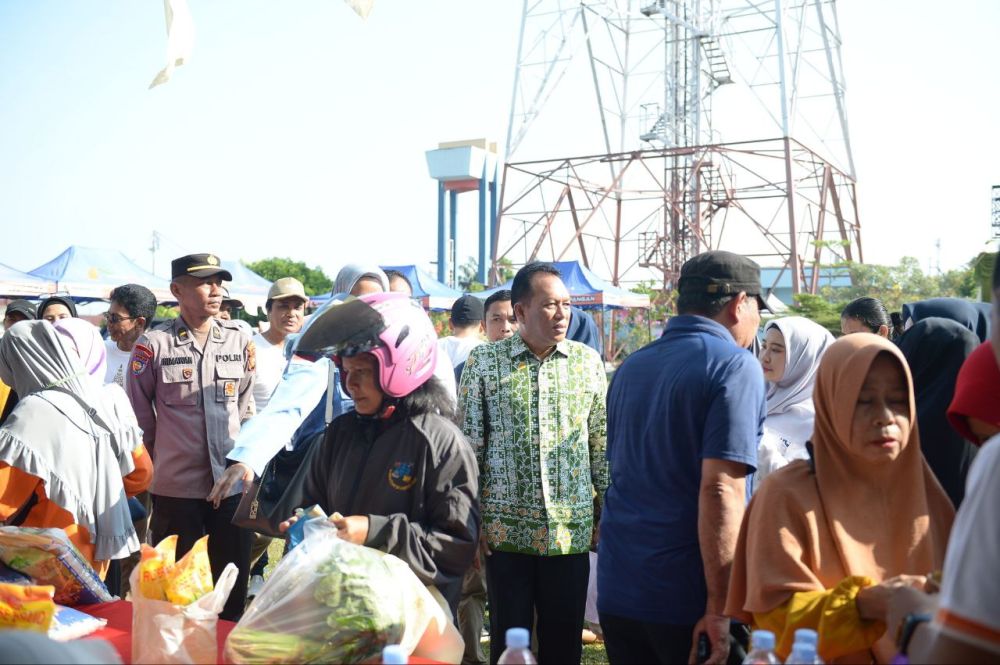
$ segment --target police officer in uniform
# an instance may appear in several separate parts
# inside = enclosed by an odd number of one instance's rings
[[[179,303],[180,317],[149,330],[134,345],[125,386],[154,463],[154,477],[149,490],[153,505],[150,532],[154,544],[171,534],[178,535],[177,558],[186,553],[201,536],[209,535],[208,550],[213,574],[216,580],[229,561],[239,566],[240,576],[220,617],[237,621],[245,604],[249,566],[251,533],[230,523],[241,498],[241,486],[234,486],[235,493],[211,503],[205,499],[226,469],[226,460],[242,422],[254,414],[255,347],[250,337],[233,322],[216,319],[223,297],[222,280],[231,281],[232,275],[221,267],[219,258],[211,254],[192,254],[172,261],[171,292]]]

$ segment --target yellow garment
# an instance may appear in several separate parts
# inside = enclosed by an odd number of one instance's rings
[[[2,412],[5,407],[11,391],[10,387],[1,381],[0,382],[0,412]]]
[[[865,620],[860,617],[855,600],[859,590],[874,585],[870,577],[848,576],[833,588],[828,590],[794,593],[787,602],[768,612],[753,614],[755,627],[772,631],[776,637],[776,652],[784,662],[792,650],[795,629],[810,628],[816,630],[819,636],[817,652],[826,663],[845,656],[868,651],[885,632],[886,626],[883,622]]]

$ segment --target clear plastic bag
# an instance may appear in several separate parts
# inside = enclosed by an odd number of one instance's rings
[[[238,576],[238,568],[230,562],[223,571],[213,590],[187,605],[181,606],[166,601],[146,598],[140,593],[130,595],[133,608],[132,644],[132,662],[137,664],[152,663],[198,663],[213,664],[217,662],[217,627],[218,615],[223,609]],[[130,575],[130,589],[140,589],[138,565]]]
[[[423,586],[406,564],[391,555],[341,540],[330,522],[322,518],[308,521],[303,541],[283,558],[227,640],[224,660],[233,663],[353,663],[378,660],[385,645],[401,644],[408,654],[419,651],[444,662],[460,662],[463,645],[444,610],[429,590]]]

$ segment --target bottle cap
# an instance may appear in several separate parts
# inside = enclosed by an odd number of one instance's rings
[[[775,636],[772,631],[764,630],[756,630],[752,631],[751,644],[753,650],[773,650],[775,646]]]
[[[815,630],[807,628],[801,628],[794,631],[794,643],[807,643],[815,646],[818,642],[818,634]]]
[[[519,649],[528,648],[530,641],[529,631],[525,628],[518,628],[509,628],[506,632],[506,647],[510,649]]]
[[[790,657],[787,662],[792,663],[813,663],[816,658],[816,649],[815,645],[805,642],[798,642],[794,644]]]
[[[382,663],[385,665],[405,665],[408,661],[408,655],[405,649],[400,645],[388,645],[383,648],[382,655]]]

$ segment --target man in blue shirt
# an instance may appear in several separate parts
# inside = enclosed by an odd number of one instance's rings
[[[598,607],[610,662],[693,662],[699,634],[708,636],[710,663],[725,663],[729,654],[730,620],[723,615],[732,558],[746,502],[746,477],[755,470],[757,447],[765,414],[765,384],[759,361],[744,348],[750,345],[760,323],[760,268],[751,260],[729,252],[713,251],[696,256],[683,265],[679,282],[678,316],[671,319],[663,336],[630,356],[616,372],[608,394],[608,458],[612,477],[601,518],[598,569]]]

